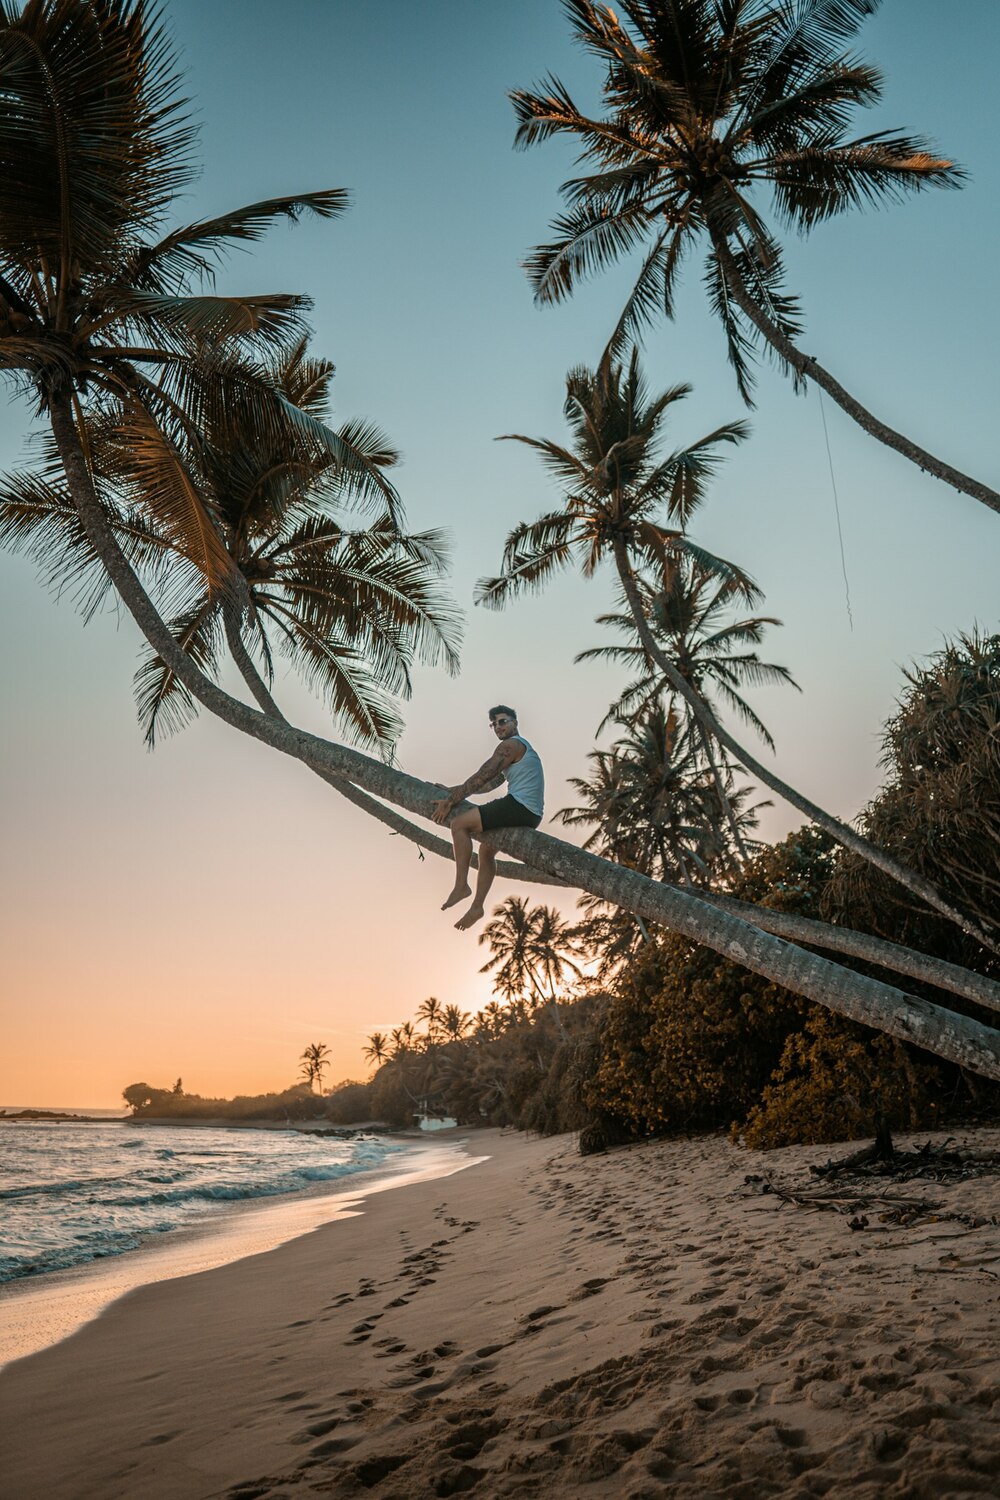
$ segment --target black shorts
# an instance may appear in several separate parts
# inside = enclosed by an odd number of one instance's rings
[[[525,806],[509,794],[501,798],[495,799],[479,807],[483,831],[505,827],[528,827],[536,830],[541,821],[541,816],[533,813]]]

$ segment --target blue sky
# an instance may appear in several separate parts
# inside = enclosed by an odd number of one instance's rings
[[[509,527],[552,506],[556,494],[528,451],[492,440],[508,430],[561,437],[563,379],[571,364],[596,361],[629,284],[627,268],[599,279],[560,308],[537,310],[518,261],[546,232],[573,157],[563,142],[515,154],[508,91],[555,71],[586,106],[597,101],[596,67],[573,47],[556,0],[506,0],[505,4],[228,0],[166,0],[202,135],[203,175],[177,214],[187,220],[270,195],[328,186],[350,187],[354,206],[346,219],[279,229],[222,273],[222,290],[297,290],[312,296],[316,348],[337,361],[336,412],[377,419],[405,455],[397,477],[413,526],[444,525],[453,537],[455,593],[468,615],[461,677],[420,670],[399,757],[406,770],[459,781],[489,752],[485,707],[512,701],[547,763],[550,811],[566,803],[565,777],[580,774],[618,677],[571,660],[599,637],[592,620],[613,601],[608,579],[566,580],[496,616],[471,607],[475,578],[494,571]],[[210,723],[200,723],[148,756],[135,725],[129,689],[139,644],[131,623],[109,612],[88,627],[43,592],[23,559],[2,559],[5,802],[4,951],[19,1020],[9,1082],[0,1076],[0,1099],[52,1097],[41,1058],[56,1072],[59,1102],[112,1103],[120,1086],[158,1070],[206,1093],[285,1083],[306,1040],[328,1040],[345,1074],[358,1074],[362,1034],[410,1014],[428,993],[471,1010],[490,996],[474,936],[459,937],[437,910],[448,872],[374,829],[300,769]],[[878,732],[901,683],[901,667],[974,624],[996,629],[997,515],[932,481],[858,432],[828,400],[826,410],[854,620],[848,619],[820,403],[765,367],[750,441],[730,458],[693,530],[698,539],[749,568],[784,627],[770,633],[766,654],[791,668],[804,692],[768,688],[753,699],[775,736],[780,771],[835,813],[851,818],[876,788]],[[967,187],[834,222],[787,246],[790,281],[807,311],[805,345],[881,416],[957,465],[996,484],[997,362],[995,59],[1000,53],[1000,9],[990,0],[889,0],[861,34],[861,50],[887,73],[885,105],[859,117],[859,130],[893,126],[927,134],[971,172]],[[692,262],[675,323],[651,330],[644,359],[653,386],[691,381],[695,393],[678,409],[671,435],[681,443],[744,413]],[[0,457],[16,464],[28,414],[15,404],[0,410]],[[293,717],[323,732],[324,712],[289,680],[279,691]],[[800,820],[776,805],[765,830],[778,837]]]

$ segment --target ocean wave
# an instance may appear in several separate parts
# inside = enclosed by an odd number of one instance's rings
[[[37,1136],[26,1153],[24,1136],[0,1135],[0,1174],[4,1227],[0,1263],[0,1282],[42,1274],[133,1250],[150,1236],[201,1223],[231,1204],[307,1192],[377,1165],[401,1147],[376,1136],[345,1138],[285,1132],[256,1132],[162,1127],[154,1139],[147,1133],[136,1136],[117,1121],[107,1126],[66,1127]]]

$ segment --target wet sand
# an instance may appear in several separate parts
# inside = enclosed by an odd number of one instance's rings
[[[804,1183],[822,1147],[748,1154],[719,1136],[646,1144],[582,1160],[573,1142],[474,1132],[469,1149],[490,1159],[450,1177],[379,1194],[358,1215],[229,1266],[133,1291],[69,1340],[0,1373],[5,1500],[197,1500],[370,1495],[386,1500],[422,1500],[456,1494],[619,1499],[849,1495],[853,1498],[996,1496],[1000,1461],[1000,1228],[1000,1178],[885,1186],[893,1194],[943,1203],[937,1219],[904,1226],[868,1213],[868,1227],[852,1232],[846,1215],[793,1208],[744,1179],[768,1171],[776,1183]],[[983,1131],[964,1138],[996,1149],[1000,1133]]]

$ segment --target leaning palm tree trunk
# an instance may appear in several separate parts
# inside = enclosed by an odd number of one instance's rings
[[[709,763],[717,791],[741,859],[746,862],[749,857],[749,852],[741,832],[735,812],[724,784],[714,751],[711,737],[703,725],[699,722],[698,727],[704,750]]]
[[[506,829],[488,834],[489,843],[543,871],[649,921],[660,923],[802,996],[846,1016],[921,1047],[981,1075],[1000,1080],[1000,1033],[773,937],[725,911],[547,835],[525,829]],[[420,815],[428,816],[438,789],[357,752],[329,742],[247,706],[209,680],[176,643],[120,549],[96,495],[66,394],[54,391],[50,408],[52,428],[84,530],[122,599],[151,646],[205,708],[236,729],[309,766],[357,781],[372,793]]]
[[[803,354],[774,321],[770,319],[754,299],[741,275],[735,260],[722,235],[714,235],[712,241],[728,294],[762,336],[800,377],[811,380],[823,389],[862,430],[930,474],[1000,513],[1000,493],[939,459],[877,418],[844,388],[815,358]]]
[[[614,552],[618,573],[638,634],[649,659],[658,666],[672,687],[690,707],[699,723],[753,775],[845,846],[904,886],[921,901],[960,927],[962,931],[994,953],[1000,953],[1000,949],[988,935],[981,924],[952,906],[928,880],[898,863],[890,854],[874,845],[855,830],[826,812],[792,787],[754,758],[719,722],[701,695],[692,687],[660,648],[646,618],[636,578],[624,543],[615,541]]]
[[[1000,985],[988,977],[866,933],[752,903],[702,888],[698,894],[705,902],[737,916],[772,935],[848,956],[952,993],[990,1010],[1000,1012]],[[446,858],[453,859],[453,846],[443,839],[432,836],[342,778],[319,770],[315,772],[361,810],[423,847]],[[227,639],[236,664],[261,708],[272,716],[285,720],[247,651],[234,612],[225,614]],[[534,883],[566,886],[558,877],[500,860],[496,869],[510,878],[530,879]],[[550,1004],[561,1034],[566,1035],[556,997],[543,994],[533,979],[533,987],[545,1004]],[[650,942],[649,930],[641,917],[636,917],[644,942]],[[706,752],[711,756],[711,738],[705,734]]]
[[[1000,984],[978,973],[863,932],[751,903],[712,890],[701,890],[698,895],[707,903],[738,916],[765,931],[791,941],[842,954],[953,993],[983,1007],[1000,1012]]]
[[[314,773],[360,810],[386,826],[394,833],[437,855],[454,861],[453,843],[418,827],[364,792],[347,779],[313,766]],[[288,722],[261,676],[243,641],[241,616],[235,606],[229,605],[224,610],[225,632],[231,655],[243,679],[261,710],[270,717],[284,723]],[[559,885],[563,883],[542,872],[531,870],[520,864],[499,859],[496,872],[505,878],[546,885]],[[478,869],[478,855],[472,855],[472,868]]]

